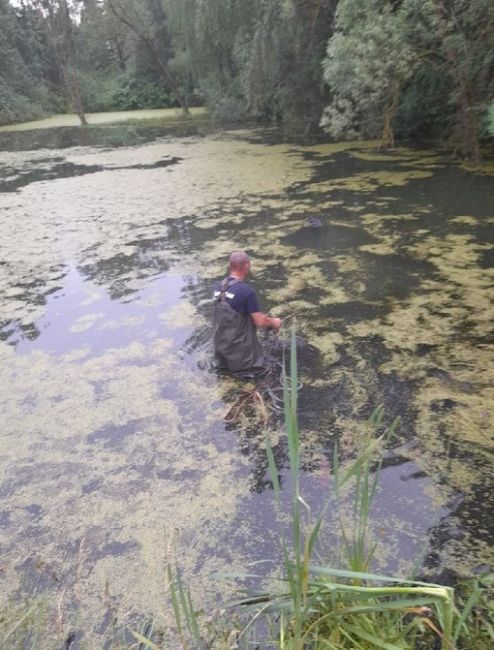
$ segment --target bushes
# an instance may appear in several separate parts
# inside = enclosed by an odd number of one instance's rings
[[[87,112],[160,108],[173,107],[175,103],[173,98],[160,87],[149,81],[136,79],[131,77],[99,76],[79,71],[79,78],[83,104]],[[35,93],[31,90],[30,96],[17,92],[0,77],[0,125],[26,121],[37,119],[52,113],[66,113],[72,111],[72,107],[67,97],[54,91],[48,93],[40,91]]]
[[[82,102],[87,112],[109,111],[114,109],[114,94],[119,90],[118,80],[114,77],[108,76],[104,77],[85,72],[79,72],[79,79],[81,88]],[[69,112],[72,107],[68,107]]]
[[[83,101],[85,108],[89,112],[120,110],[129,110],[170,107],[174,105],[173,99],[159,86],[147,80],[139,80],[132,76],[97,76],[84,72],[79,74]]]
[[[490,135],[494,137],[494,103],[492,104],[491,104],[488,110],[487,125],[487,129],[490,134]]]
[[[122,77],[116,82],[117,88],[112,97],[112,104],[111,108],[121,110],[147,109],[173,107],[174,101],[163,89],[150,81],[127,77]]]
[[[9,124],[22,121],[27,121],[37,119],[46,114],[46,107],[41,103],[40,98],[22,94],[6,83],[4,79],[0,75],[0,125]]]

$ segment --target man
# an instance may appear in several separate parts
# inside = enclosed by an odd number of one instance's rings
[[[214,344],[215,354],[221,366],[227,368],[230,372],[242,375],[253,375],[262,370],[264,366],[264,358],[261,346],[258,340],[256,328],[260,327],[278,330],[281,325],[281,320],[266,315],[261,312],[255,292],[245,281],[250,271],[251,266],[249,256],[244,252],[238,251],[231,254],[229,260],[229,275],[220,283],[216,285],[214,295]]]

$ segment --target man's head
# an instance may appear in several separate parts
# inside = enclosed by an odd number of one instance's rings
[[[244,279],[248,274],[250,270],[250,258],[245,252],[241,251],[235,251],[230,255],[229,262],[229,272],[242,279]]]

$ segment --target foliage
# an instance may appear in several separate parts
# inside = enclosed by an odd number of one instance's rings
[[[104,111],[112,109],[114,102],[113,96],[118,90],[118,84],[117,79],[111,78],[109,79],[84,72],[80,72],[79,77],[81,92],[81,96],[83,104],[86,108],[90,106],[92,111]],[[70,111],[70,105],[66,108]]]
[[[487,111],[494,95],[494,4],[489,0],[289,0],[251,0],[247,2],[214,0],[24,0],[21,4],[0,0],[0,123],[23,120],[75,104],[80,111],[179,106],[187,113],[189,105],[206,104],[213,118],[221,120],[255,119],[306,132],[322,127],[331,137],[341,139],[381,137],[383,145],[393,145],[394,138],[439,138],[467,158],[480,158],[480,143],[492,136]]]
[[[224,0],[188,0],[178,3],[169,0],[166,4],[169,15],[174,48],[178,55],[176,59],[176,69],[180,71],[180,83],[187,91],[189,98],[192,94],[203,96],[215,117],[225,118],[231,110],[234,120],[244,112],[244,99],[241,93],[234,54],[236,40],[241,31],[249,29],[255,3],[222,2]]]
[[[124,76],[117,80],[116,88],[109,98],[108,107],[123,110],[128,110],[148,108],[158,108],[173,107],[174,101],[166,92],[162,87],[157,86],[151,82],[146,80],[140,80],[130,76]]]
[[[30,70],[28,64],[29,59],[24,57],[18,44],[23,30],[7,0],[0,0],[0,124],[14,122],[20,119],[33,119],[42,115],[47,105],[46,87],[38,83],[34,75]]]
[[[286,585],[277,593],[257,594],[240,602],[240,606],[261,608],[260,614],[279,614],[278,647],[288,650],[329,647],[339,649],[362,647],[409,647],[425,632],[419,623],[420,617],[407,620],[411,612],[425,612],[425,607],[434,608],[446,635],[452,636],[453,594],[451,589],[429,584],[380,576],[368,573],[373,554],[373,547],[368,541],[370,507],[378,485],[384,443],[391,436],[396,422],[375,437],[382,428],[383,412],[381,407],[371,415],[360,455],[346,467],[341,466],[335,450],[333,474],[335,492],[338,497],[346,484],[354,483],[351,531],[348,535],[341,521],[341,534],[348,569],[339,570],[326,566],[315,566],[312,560],[325,515],[332,501],[328,500],[313,524],[310,519],[310,510],[300,492],[299,435],[297,417],[297,388],[298,383],[295,338],[292,334],[290,376],[284,378],[285,421],[288,440],[290,466],[292,539],[290,544],[282,535],[281,542]],[[281,492],[273,453],[268,440],[267,449],[270,471],[278,507],[281,503]]]
[[[264,636],[268,646],[282,650],[349,650],[360,649],[412,650],[435,647],[446,649],[458,648],[487,650],[494,640],[494,628],[491,623],[494,604],[493,591],[494,575],[487,575],[461,585],[456,596],[453,588],[416,580],[378,575],[370,572],[374,549],[370,535],[370,513],[377,488],[386,446],[394,431],[396,421],[389,427],[383,427],[383,410],[380,406],[372,414],[359,452],[354,460],[342,466],[336,447],[332,474],[334,491],[315,520],[311,521],[311,511],[300,491],[300,452],[297,413],[297,368],[295,338],[292,333],[290,375],[284,377],[285,422],[290,466],[291,541],[281,535],[281,554],[284,573],[278,592],[262,591],[234,603],[233,607],[240,609],[240,618],[248,621],[241,624],[230,616],[224,627],[232,633],[223,635],[224,642],[214,647],[228,648],[233,634],[238,647],[247,648],[255,644],[257,627],[264,622]],[[178,574],[169,574],[172,590],[171,597],[177,625],[177,635],[183,648],[211,647],[211,641]],[[334,505],[334,495],[341,501],[343,508],[352,512],[349,531],[340,518],[340,537],[344,551],[344,569],[336,569],[330,566],[314,564],[313,559],[325,516]],[[269,468],[277,507],[281,509],[282,498],[278,472],[268,436],[266,441]],[[350,486],[350,501],[342,496],[344,488]],[[262,580],[262,576],[249,573],[242,577]],[[148,640],[149,648],[158,647]]]
[[[339,0],[334,33],[329,40],[326,57],[323,62],[324,76],[332,95],[321,120],[322,127],[334,137],[374,137],[380,133],[384,145],[393,144],[394,130],[400,135],[440,135],[467,157],[478,159],[480,155],[479,140],[483,132],[482,122],[494,90],[494,5],[488,0],[469,2],[462,0],[404,0],[398,3],[387,0]]]
[[[313,0],[303,3],[292,0],[252,0],[252,2],[228,3],[221,0],[188,0],[179,4],[171,2],[167,3],[175,50],[179,54],[183,84],[204,96],[213,115],[229,117],[247,117],[286,123],[297,122],[310,126],[317,125],[325,96],[321,83],[322,73],[320,63],[323,53],[324,43],[331,31],[333,3],[329,0]]]
[[[382,137],[385,144],[392,144],[391,122],[396,112],[397,101],[402,84],[413,73],[413,50],[403,37],[405,26],[403,6],[396,10],[391,3],[369,0],[364,4],[359,0],[344,0],[338,4],[336,15],[336,32],[329,40],[326,58],[323,62],[324,79],[333,91],[333,100],[324,110],[321,124],[334,138]]]
[[[487,128],[490,134],[490,135],[494,137],[494,104],[491,104],[488,110],[488,119]]]
[[[167,65],[172,56],[171,39],[167,30],[167,17],[160,0],[147,0],[143,3],[132,0],[118,0],[99,2],[95,0],[84,0],[79,3],[74,0],[28,0],[15,6],[7,0],[0,1],[0,124],[35,118],[49,112],[71,109],[70,102],[74,83],[84,109],[90,111],[136,108],[168,107],[176,104],[172,80],[167,75]],[[116,11],[112,11],[110,2]]]

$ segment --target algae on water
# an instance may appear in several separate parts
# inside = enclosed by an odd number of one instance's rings
[[[369,408],[383,402],[389,417],[403,416],[378,508],[389,511],[391,526],[379,536],[380,564],[404,567],[404,549],[420,548],[418,537],[427,535],[437,567],[467,572],[492,558],[492,547],[480,521],[490,502],[477,491],[492,474],[493,343],[492,202],[487,194],[488,174],[476,192],[454,206],[436,188],[438,169],[456,186],[466,174],[434,154],[405,149],[375,153],[376,143],[344,143],[298,146],[252,142],[252,132],[231,131],[202,138],[163,138],[147,144],[103,150],[91,147],[0,153],[0,167],[13,177],[41,169],[44,177],[0,195],[0,221],[2,230],[0,379],[1,453],[5,474],[2,486],[3,593],[26,592],[38,581],[57,601],[66,585],[81,626],[96,645],[105,584],[116,602],[163,618],[166,561],[179,561],[204,605],[215,602],[211,573],[226,566],[234,570],[271,554],[276,535],[262,431],[245,415],[238,426],[224,425],[224,415],[247,385],[215,375],[210,359],[211,284],[225,273],[226,259],[233,248],[247,249],[252,257],[252,280],[266,312],[296,319],[302,387],[299,404],[305,480],[316,498],[336,440],[346,455],[356,449]],[[100,166],[97,172],[47,179],[62,160],[80,170]],[[283,432],[277,427],[271,434],[281,475],[287,454]],[[317,215],[322,229],[308,232],[306,219]],[[385,547],[393,537],[399,550],[394,554]],[[165,167],[152,166],[164,158],[177,161]],[[400,488],[400,499],[389,498]]]

